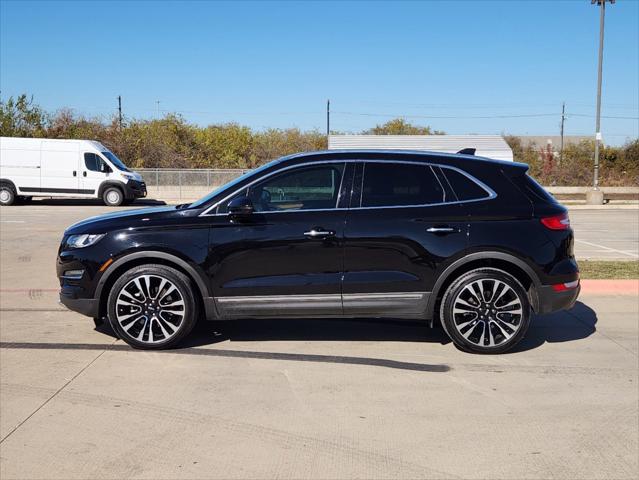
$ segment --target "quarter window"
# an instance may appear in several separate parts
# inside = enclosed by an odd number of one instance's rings
[[[101,157],[94,153],[84,153],[84,157],[85,165],[86,169],[91,171],[102,172],[104,171],[104,163]]]
[[[440,183],[434,174],[430,166],[425,165],[394,163],[377,163],[371,162],[365,164],[361,206],[366,207],[423,205],[442,203],[444,199],[444,191]]]
[[[251,200],[256,212],[281,211],[290,211],[316,209],[331,209],[336,207],[344,168],[344,164],[325,164],[325,165],[306,168],[301,167],[291,171],[276,175],[243,190],[239,195],[247,195]],[[226,204],[218,208],[218,213],[226,213]]]
[[[490,195],[486,190],[465,175],[453,169],[443,167],[441,169],[449,182],[459,201],[466,201],[486,198]]]

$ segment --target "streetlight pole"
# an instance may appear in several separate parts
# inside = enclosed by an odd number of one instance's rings
[[[615,0],[591,0],[591,4],[596,4],[600,6],[600,33],[599,44],[598,67],[597,99],[596,106],[596,130],[595,141],[594,164],[593,189],[587,193],[587,204],[603,204],[603,193],[599,188],[599,157],[600,145],[602,138],[600,126],[601,103],[602,74],[604,35],[605,5],[607,1],[614,5]]]

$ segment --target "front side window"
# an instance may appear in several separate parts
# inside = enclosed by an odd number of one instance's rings
[[[444,190],[429,165],[394,163],[378,163],[370,162],[365,164],[362,188],[362,196],[361,207],[407,206],[435,204],[444,202]]]
[[[84,160],[86,169],[90,171],[99,172],[105,172],[105,167],[104,162],[100,156],[94,153],[84,153]]]
[[[336,208],[344,166],[344,164],[325,164],[320,166],[308,167],[301,167],[269,178],[243,190],[237,195],[245,195],[250,198],[256,212],[307,210],[318,209],[329,209]],[[226,205],[221,205],[217,213],[226,213]]]

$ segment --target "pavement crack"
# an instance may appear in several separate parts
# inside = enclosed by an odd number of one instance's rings
[[[89,362],[64,384],[58,389],[30,414],[10,431],[0,440],[0,445],[6,440],[23,425],[59,394],[70,384],[98,360],[117,340],[116,339]]]

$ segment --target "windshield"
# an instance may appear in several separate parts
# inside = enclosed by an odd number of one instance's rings
[[[190,206],[191,208],[195,208],[203,206],[207,203],[213,198],[223,191],[236,185],[253,175],[258,174],[267,168],[279,162],[279,160],[274,160],[254,170],[249,171],[237,178],[219,187],[204,197],[194,202]]]
[[[126,166],[116,155],[109,151],[103,151],[102,154],[103,155],[119,170],[128,172],[130,171]]]

